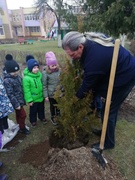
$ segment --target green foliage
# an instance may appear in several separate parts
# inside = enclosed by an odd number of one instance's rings
[[[104,28],[108,29],[109,30],[111,34],[115,35],[119,35],[119,33],[132,33],[134,32],[135,18],[134,7],[135,9],[135,4],[133,0],[128,2],[129,1],[124,0],[120,0],[117,2],[115,2],[111,4],[108,8],[108,9],[103,15],[103,19],[105,23],[104,24]]]
[[[82,16],[82,32],[96,31],[105,33],[112,36],[117,36],[121,33],[122,35],[123,33],[132,35],[134,33],[135,19],[135,1],[133,0],[129,1],[125,0],[105,0],[101,1],[97,0],[85,0],[87,1],[80,0],[80,8],[82,8],[82,9],[77,16]],[[75,14],[70,14],[70,20],[68,16],[67,15],[67,19],[65,16],[66,21],[69,22],[70,25],[73,29],[77,27],[78,21],[71,21],[73,17],[74,19]]]
[[[58,120],[58,125],[54,133],[60,137],[64,137],[66,141],[71,142],[73,142],[79,139],[87,134],[89,134],[91,128],[92,122],[92,120],[90,120],[90,116],[88,116],[88,112],[90,111],[90,107],[89,107],[92,97],[91,93],[88,93],[86,97],[83,99],[79,100],[75,95],[80,85],[82,80],[82,76],[81,71],[79,66],[79,62],[75,62],[74,64],[70,63],[67,59],[67,64],[62,73],[60,77],[61,82],[61,86],[59,86],[56,93],[55,94],[55,99],[57,100],[59,109],[60,109],[61,115]],[[64,93],[63,91],[64,88]]]
[[[74,14],[70,12],[66,11],[63,15],[63,18],[72,30],[77,30],[78,29],[78,25],[77,16]]]

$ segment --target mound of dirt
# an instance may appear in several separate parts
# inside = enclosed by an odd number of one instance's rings
[[[60,150],[61,149],[55,149],[51,148],[48,153],[48,161],[42,166],[40,170],[41,172],[39,178],[38,176],[38,180],[55,180],[53,179],[60,180],[84,180],[88,179],[95,180],[101,180],[105,179],[114,180],[124,180],[124,179],[118,170],[116,164],[112,163],[111,159],[108,161],[110,161],[105,169],[105,170],[102,168],[93,155],[90,151],[90,148],[85,147],[81,147],[81,148],[74,149],[72,150],[68,150],[64,148]]]
[[[124,180],[124,178],[118,170],[117,166],[114,162],[110,157],[105,156],[108,162],[105,171],[102,167],[98,162],[91,152],[91,148],[87,147],[82,147],[70,150],[69,150],[65,148],[59,149],[61,148],[51,148],[47,139],[46,141],[29,147],[25,150],[21,158],[20,159],[20,163],[27,163],[32,165],[33,167],[38,168],[39,172],[39,176],[34,179],[43,180],[87,180],[85,179],[92,180],[109,180]]]

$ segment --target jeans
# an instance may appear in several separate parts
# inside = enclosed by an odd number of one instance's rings
[[[114,147],[115,145],[115,130],[117,118],[118,112],[121,105],[131,91],[135,84],[135,78],[132,80],[127,84],[121,87],[117,88],[114,89],[112,94],[112,98],[110,107],[110,111],[109,114],[107,127],[106,134],[104,147]],[[103,107],[101,115],[102,123],[103,121],[104,112],[105,108],[105,104],[103,104]]]

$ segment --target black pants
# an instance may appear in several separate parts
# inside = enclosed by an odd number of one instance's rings
[[[4,129],[8,129],[8,120],[7,122],[8,116],[6,116],[0,119],[0,130],[2,133],[3,134],[4,133]]]
[[[109,115],[108,119],[108,123],[107,128],[105,142],[105,147],[114,147],[115,145],[115,131],[116,123],[117,119],[118,111],[121,105],[125,99],[131,91],[135,84],[135,79],[134,79],[129,82],[129,83],[124,86],[119,88],[115,88],[113,91],[112,97],[112,101],[111,103]],[[102,122],[103,120],[104,112],[105,108],[105,104],[104,104],[101,115],[102,117]]]
[[[30,107],[30,111],[29,115],[30,123],[37,122],[37,117],[38,115],[38,119],[42,120],[45,119],[44,104],[44,100],[41,102],[36,102],[31,106]]]
[[[51,117],[56,117],[54,116],[60,115],[60,111],[57,106],[54,105],[58,103],[57,102],[54,98],[49,98],[50,106]]]

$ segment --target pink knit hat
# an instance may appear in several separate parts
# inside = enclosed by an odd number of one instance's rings
[[[51,52],[47,52],[45,55],[46,59],[46,64],[47,66],[54,65],[58,64],[56,57],[54,53],[50,51]]]

